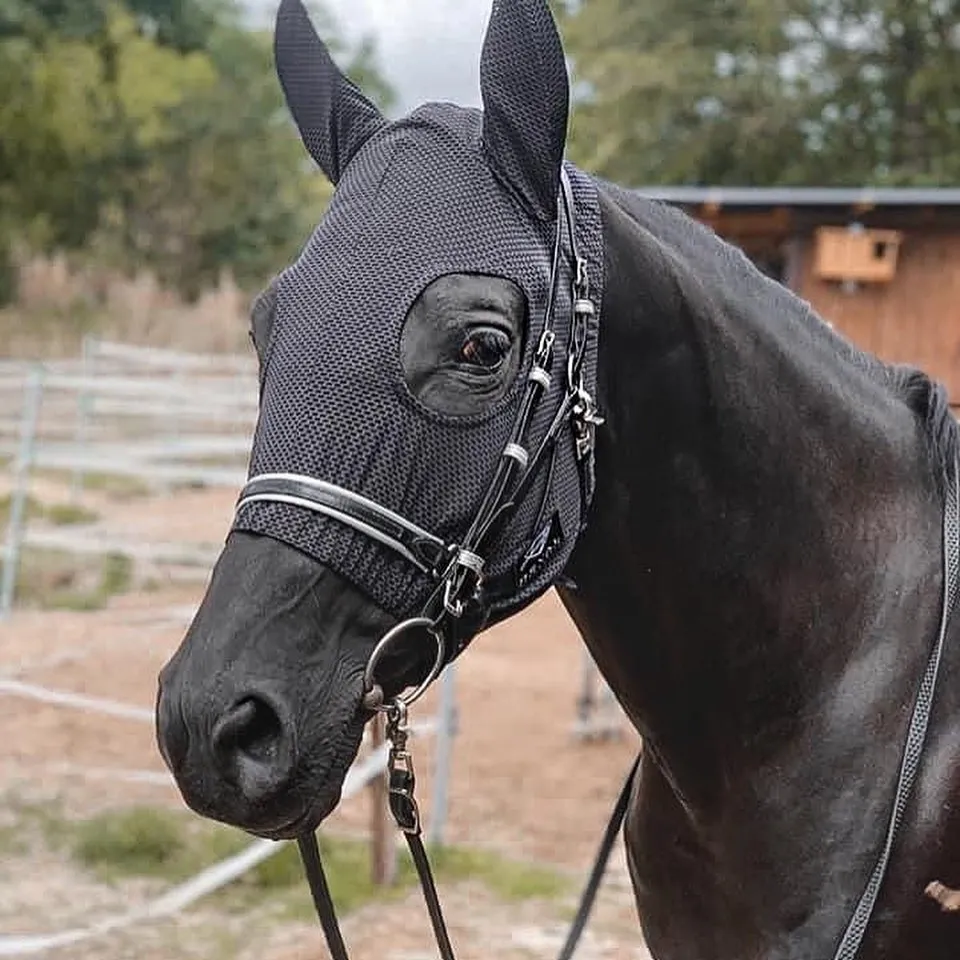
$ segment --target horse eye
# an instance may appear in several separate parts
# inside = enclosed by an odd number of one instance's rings
[[[509,352],[511,345],[511,338],[502,330],[491,328],[483,328],[470,331],[461,348],[458,359],[464,364],[489,370],[497,369],[504,360]]]

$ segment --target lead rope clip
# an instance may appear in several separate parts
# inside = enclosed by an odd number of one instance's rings
[[[409,734],[406,705],[399,701],[390,708],[387,719],[386,736],[390,744],[387,767],[388,775],[388,796],[390,808],[399,829],[406,834],[419,835],[421,828],[419,809],[414,794],[416,780],[412,758],[406,747]]]

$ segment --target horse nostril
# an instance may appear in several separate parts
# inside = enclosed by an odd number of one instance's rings
[[[226,777],[252,799],[281,789],[292,776],[295,759],[291,736],[285,727],[278,710],[263,696],[252,694],[239,699],[215,724],[212,735],[214,757]]]
[[[250,696],[240,701],[216,723],[213,735],[215,750],[232,754],[242,753],[259,762],[268,763],[275,759],[283,733],[280,719],[273,707],[257,696]]]

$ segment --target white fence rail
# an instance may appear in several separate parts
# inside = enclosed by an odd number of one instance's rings
[[[216,560],[216,551],[197,543],[135,539],[99,526],[46,528],[26,522],[29,497],[36,470],[54,470],[69,475],[74,502],[81,500],[86,480],[97,474],[131,478],[148,489],[166,492],[174,484],[241,487],[246,478],[248,457],[258,409],[258,368],[254,356],[206,355],[135,346],[87,338],[81,356],[42,364],[0,360],[0,461],[10,459],[10,501],[0,580],[0,621],[11,614],[21,553],[25,545],[80,554],[122,553],[134,559],[201,571],[205,577]],[[457,717],[453,667],[441,676],[434,770],[434,795],[428,832],[432,842],[442,842],[448,807],[448,784]],[[0,694],[16,695],[8,682]]]
[[[90,478],[97,474],[126,478],[150,490],[167,492],[175,485],[241,487],[246,477],[248,457],[258,409],[257,363],[252,356],[198,354],[128,345],[87,338],[81,357],[45,363],[0,361],[0,460],[9,459],[12,471],[9,510],[0,577],[0,620],[10,615],[22,549],[26,544],[84,554],[113,549],[142,560],[210,569],[216,557],[194,544],[129,542],[103,531],[33,529],[25,519],[31,483],[37,469],[69,475],[71,500],[78,503]]]
[[[0,957],[18,957],[43,954],[62,947],[99,938],[122,929],[139,926],[172,916],[232,882],[285,847],[285,842],[256,840],[239,853],[214,864],[141,907],[104,917],[86,926],[39,934],[0,934]],[[24,697],[46,703],[136,721],[153,722],[153,711],[142,708],[0,679],[0,695]],[[342,791],[342,801],[355,796],[386,772],[387,750],[385,744],[354,763],[347,774]],[[438,733],[438,725],[435,719],[411,726],[414,739]],[[122,771],[95,771],[99,774],[108,773],[117,779]],[[142,771],[138,782],[155,782],[146,778]],[[171,782],[167,776],[157,782]]]

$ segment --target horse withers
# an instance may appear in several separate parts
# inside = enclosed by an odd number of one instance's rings
[[[251,327],[261,370],[261,405],[247,485],[203,601],[178,651],[160,674],[158,743],[187,803],[197,812],[269,838],[292,838],[314,829],[334,808],[366,723],[379,703],[433,676],[486,628],[523,608],[554,584],[646,750],[631,793],[624,835],[641,924],[657,960],[955,959],[960,948],[960,919],[933,893],[960,887],[960,640],[952,613],[956,575],[957,432],[943,393],[920,372],[886,365],[855,348],[735,249],[678,211],[586,174],[564,160],[569,94],[563,51],[546,0],[495,0],[481,56],[482,111],[430,103],[391,123],[336,68],[298,0],[282,0],[276,34],[277,70],[305,145],[337,191],[301,256],[257,299]],[[378,648],[374,683],[366,667]]]

